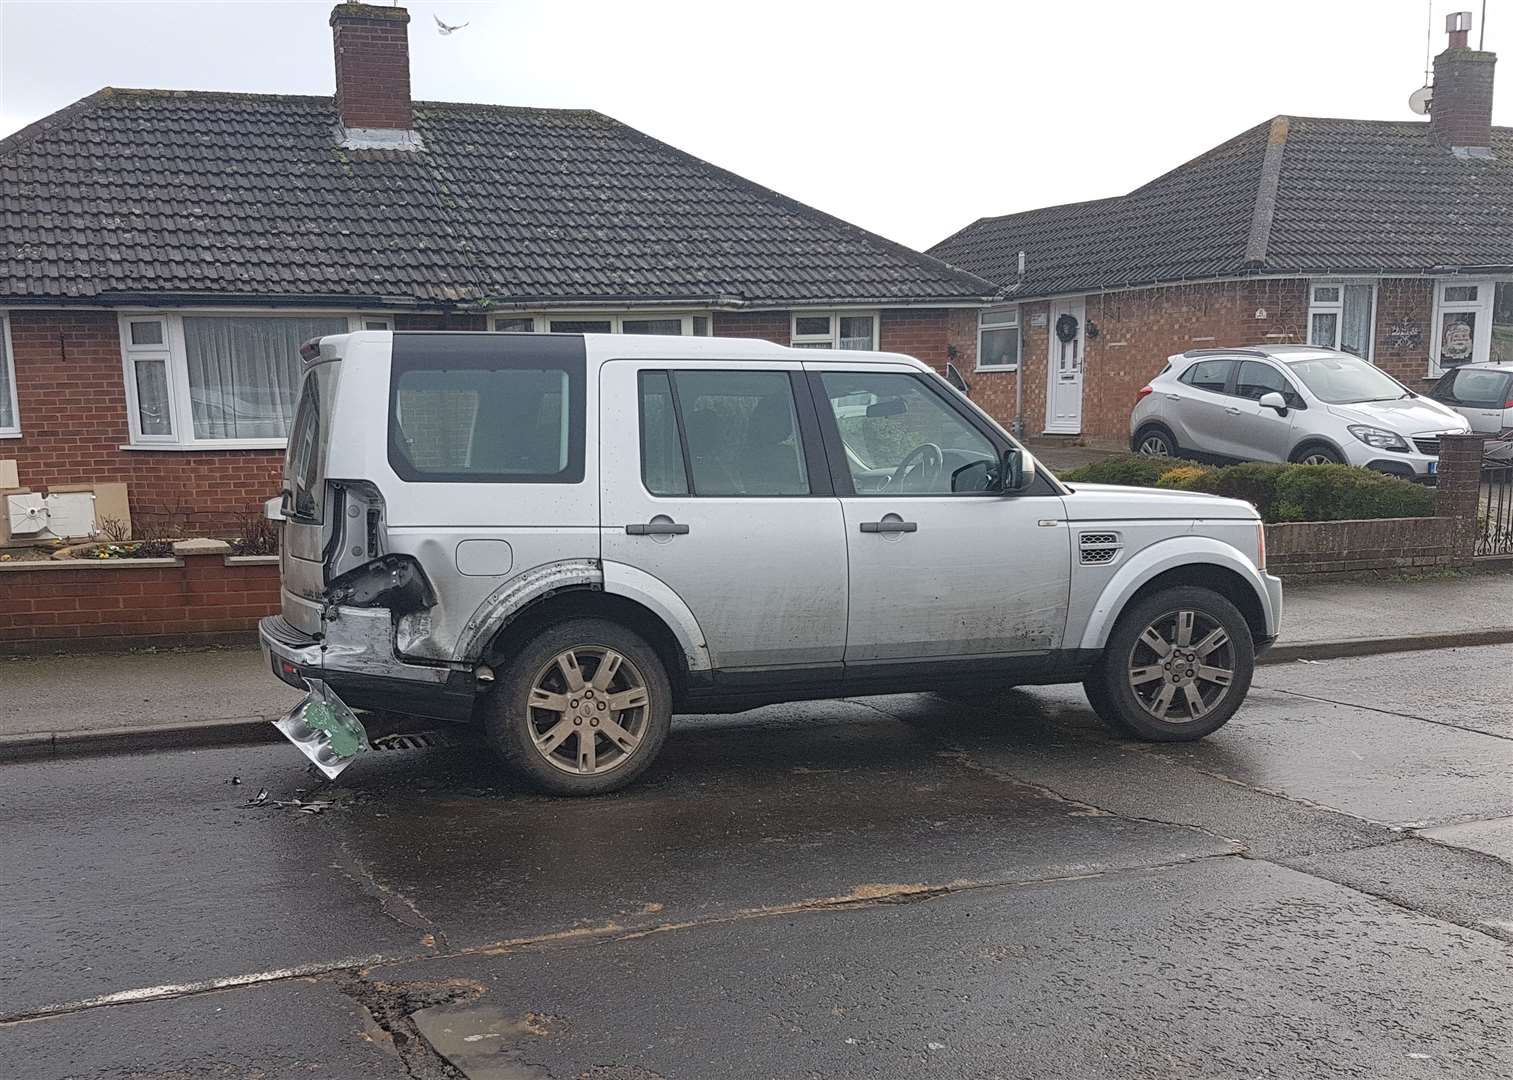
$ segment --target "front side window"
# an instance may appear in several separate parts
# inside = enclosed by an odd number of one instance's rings
[[[1198,361],[1181,374],[1179,381],[1198,389],[1214,393],[1224,393],[1235,364],[1234,359],[1213,359]]]
[[[940,396],[914,376],[898,373],[826,373],[820,376],[839,431],[855,492],[859,495],[896,495],[900,493],[942,495],[987,490],[991,485],[998,455],[993,443]]]
[[[1370,364],[1352,357],[1324,356],[1291,361],[1287,365],[1291,374],[1299,378],[1313,395],[1327,404],[1356,404],[1371,401],[1394,400],[1408,396],[1408,391],[1399,383]]]
[[[1258,402],[1266,393],[1280,393],[1290,407],[1296,407],[1302,403],[1300,397],[1282,373],[1270,365],[1259,361],[1247,360],[1241,362],[1236,376],[1235,395]]]
[[[977,365],[978,370],[1017,370],[1020,359],[1021,340],[1017,305],[987,309],[980,314]]]
[[[874,313],[826,313],[796,312],[792,314],[790,344],[796,348],[856,350],[873,350],[877,348],[878,316]]]
[[[19,433],[19,416],[16,393],[14,364],[11,359],[9,325],[8,319],[0,315],[0,435],[13,435]]]
[[[1331,283],[1312,285],[1309,318],[1309,344],[1344,351],[1368,360],[1372,357],[1372,338],[1374,303],[1374,286],[1370,284]]]
[[[389,460],[396,473],[404,480],[467,483],[578,483],[584,477],[584,360],[580,346],[576,353],[553,345],[525,352],[485,350],[463,340],[454,349],[421,336],[396,343],[390,389]]]

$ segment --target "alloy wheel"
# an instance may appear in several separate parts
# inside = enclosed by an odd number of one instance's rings
[[[650,699],[643,673],[626,656],[605,646],[580,646],[562,651],[541,669],[533,681],[528,700],[529,734],[536,751],[555,768],[574,775],[600,775],[619,767],[634,754],[647,730]]]
[[[1303,456],[1300,463],[1306,465],[1312,465],[1335,464],[1335,460],[1331,455],[1321,452],[1314,452]]]
[[[1138,637],[1127,661],[1127,678],[1135,699],[1146,712],[1157,720],[1175,724],[1194,722],[1208,715],[1222,702],[1234,680],[1235,658],[1233,641],[1219,622],[1201,611],[1179,610],[1164,614],[1150,623]]]
[[[1147,436],[1140,444],[1138,450],[1141,455],[1162,458],[1170,457],[1170,450],[1164,437],[1152,434]]]

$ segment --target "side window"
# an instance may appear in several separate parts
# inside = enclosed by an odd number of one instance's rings
[[[1274,392],[1282,394],[1290,408],[1301,404],[1301,399],[1282,373],[1271,366],[1262,362],[1246,360],[1241,363],[1236,380],[1235,393],[1241,397],[1257,401],[1266,394]]]
[[[584,414],[585,361],[578,343],[543,345],[537,353],[499,349],[506,338],[459,339],[456,345],[428,340],[442,335],[396,335],[390,391],[390,462],[398,476],[409,481],[471,483],[577,483],[583,481],[585,453]]]
[[[1199,360],[1180,375],[1180,381],[1197,389],[1218,393],[1224,393],[1235,362],[1231,359]]]
[[[873,373],[827,372],[820,376],[839,429],[853,485],[858,495],[949,494],[990,489],[999,457],[995,445],[919,378],[901,373]]]
[[[1473,408],[1503,409],[1510,398],[1513,380],[1504,372],[1468,369],[1463,368],[1452,372],[1441,381],[1441,385],[1436,387],[1433,396],[1440,400]]]
[[[657,495],[732,496],[802,496],[811,493],[790,376],[787,371],[685,371],[646,372],[641,375],[642,471],[648,490]]]
[[[665,371],[642,371],[639,376],[639,399],[641,474],[647,491],[657,496],[680,496],[689,494],[688,478],[680,440],[669,378]]]

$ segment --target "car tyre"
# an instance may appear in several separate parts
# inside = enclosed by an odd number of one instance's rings
[[[659,655],[643,638],[619,624],[601,619],[572,619],[545,628],[500,669],[482,710],[486,737],[512,773],[543,792],[571,796],[594,795],[616,790],[632,782],[653,762],[666,739],[671,719],[671,685]]]
[[[1228,599],[1205,587],[1181,586],[1162,590],[1135,602],[1120,616],[1093,671],[1083,685],[1095,713],[1117,733],[1149,741],[1190,741],[1206,736],[1226,724],[1246,697],[1256,663],[1253,637],[1244,616]]]
[[[1180,449],[1170,431],[1160,425],[1151,425],[1140,429],[1133,441],[1135,452],[1140,455],[1161,458],[1177,457]]]

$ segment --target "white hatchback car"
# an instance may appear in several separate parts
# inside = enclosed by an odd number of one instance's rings
[[[1374,366],[1347,353],[1313,346],[1268,345],[1226,349],[1196,349],[1172,357],[1159,375],[1140,390],[1131,419],[1131,447],[1138,453],[1157,456],[1185,456],[1220,461],[1299,462],[1309,464],[1340,463],[1362,466],[1412,480],[1427,480],[1437,472],[1440,435],[1470,431],[1467,419],[1449,407],[1413,391]]]
[[[282,729],[331,774],[361,745],[361,728],[340,703],[478,723],[509,766],[540,788],[576,795],[608,790],[632,780],[658,753],[674,711],[732,711],[781,700],[934,689],[969,695],[1021,684],[1082,682],[1099,716],[1126,733],[1155,740],[1197,739],[1227,722],[1247,692],[1256,654],[1278,635],[1281,583],[1264,571],[1264,529],[1248,503],[1199,494],[1059,484],[992,420],[920,361],[897,354],[801,350],[751,340],[638,336],[359,332],[308,344],[282,491],[282,614],[263,620],[259,635],[275,675],[313,693]]]

